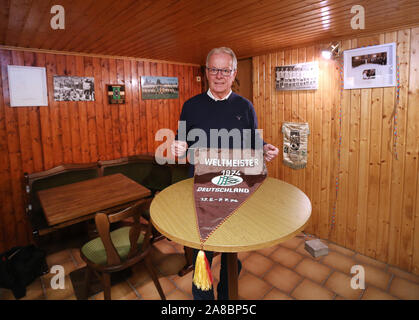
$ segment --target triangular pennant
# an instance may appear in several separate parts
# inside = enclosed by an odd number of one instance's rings
[[[237,210],[257,189],[263,182],[267,175],[267,171],[263,159],[263,150],[241,149],[197,149],[195,154],[194,196],[198,230],[202,245],[213,232]]]

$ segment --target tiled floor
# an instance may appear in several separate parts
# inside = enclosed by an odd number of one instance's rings
[[[419,276],[401,270],[331,243],[327,243],[329,247],[329,255],[313,258],[304,248],[304,238],[302,234],[277,246],[257,251],[238,253],[243,265],[239,280],[239,299],[266,299],[273,300],[296,299],[324,299],[328,300],[339,299],[419,299]],[[163,240],[156,243],[152,253],[153,261],[159,273],[159,279],[167,298],[177,300],[192,299],[191,290],[192,272],[182,277],[177,276],[177,272],[185,263],[182,246],[167,240]],[[69,248],[49,255],[47,259],[49,265],[63,265],[66,276],[64,289],[52,289],[50,284],[53,274],[44,275],[27,287],[27,295],[24,299],[76,299],[69,276],[71,272],[84,266],[77,248]],[[112,287],[112,299],[159,299],[157,291],[143,266],[139,265],[133,268],[131,277]],[[365,289],[352,289],[350,284],[353,276],[350,269],[355,265],[361,265],[365,272]],[[212,269],[216,286],[218,281],[220,265],[220,254],[214,260]],[[10,290],[0,289],[0,299],[14,299]],[[103,291],[89,298],[92,299],[103,299]]]

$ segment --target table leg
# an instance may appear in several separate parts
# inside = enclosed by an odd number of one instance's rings
[[[228,283],[229,299],[232,300],[237,300],[238,298],[238,262],[237,253],[227,253],[228,276]]]

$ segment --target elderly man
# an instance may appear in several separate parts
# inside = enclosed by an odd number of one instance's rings
[[[257,128],[257,117],[251,102],[235,93],[231,89],[233,83],[237,72],[237,59],[234,53],[231,49],[224,47],[212,49],[208,54],[206,64],[206,75],[209,85],[208,91],[193,97],[184,103],[180,117],[180,121],[186,121],[186,133],[193,129],[202,129],[210,138],[210,129],[226,129],[229,131],[233,129],[238,129],[243,135],[243,130],[250,129],[254,132]],[[228,284],[226,256],[223,254],[221,258],[220,280],[217,287],[218,299],[228,299]],[[180,141],[177,136],[171,147],[172,154],[180,157],[185,155],[188,148],[193,143],[190,141]],[[202,291],[192,284],[192,292],[195,300],[207,299],[206,300],[214,299],[214,294],[213,289],[206,291]],[[264,157],[266,161],[270,161],[278,155],[278,148],[268,143],[263,143]],[[213,147],[217,145],[218,141],[208,141],[208,145],[201,147]],[[213,256],[212,252],[205,252],[211,266]],[[194,250],[194,261],[199,250]],[[189,175],[193,177],[193,165]],[[241,268],[241,264],[239,260],[239,273]]]

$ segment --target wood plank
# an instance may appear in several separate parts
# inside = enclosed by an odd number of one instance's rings
[[[7,74],[7,65],[13,64],[12,53],[8,51],[1,51],[0,60],[2,84],[2,99],[4,107],[5,130],[7,134],[5,138],[7,142],[9,169],[8,175],[5,175],[4,188],[7,188],[5,195],[6,202],[2,205],[3,209],[2,215],[4,224],[2,225],[3,237],[6,242],[6,246],[12,246],[16,245],[18,241],[17,236],[17,224],[16,217],[13,213],[13,208],[17,202],[15,188],[20,188],[16,185],[16,181],[15,177],[21,174],[21,165],[22,159],[20,149],[18,122],[18,118],[16,108],[11,108],[10,103],[9,86]]]
[[[120,138],[121,152],[120,156],[124,157],[128,156],[128,143],[127,120],[127,111],[126,113],[127,105],[125,104],[120,104],[118,105],[113,105],[118,108],[119,121],[117,129],[120,133]],[[124,84],[124,62],[120,59],[116,59],[116,78],[117,84]]]
[[[119,110],[120,110],[119,106],[113,106],[109,106],[111,113],[112,135],[113,158],[116,159],[121,158],[123,153],[122,146],[122,136],[120,128],[120,114]],[[119,84],[117,74],[117,60],[113,59],[109,59],[109,84]]]
[[[72,137],[70,129],[69,110],[69,102],[59,101],[61,102],[57,102],[57,107],[59,110],[59,115],[61,124],[62,136],[63,158],[64,163],[73,163],[72,146]],[[56,55],[56,71],[58,76],[65,76],[69,75],[69,74],[66,68],[66,56]]]
[[[8,127],[8,120],[6,114],[7,113],[6,109],[12,109],[7,106],[5,97],[8,97],[8,80],[6,77],[7,63],[10,63],[10,53],[0,50],[0,201],[2,204],[0,207],[0,247],[3,253],[4,252],[9,241],[14,241],[15,234],[12,233],[15,229],[14,225],[13,208],[12,187],[10,173],[10,155],[8,146],[11,132]],[[12,226],[12,230],[8,230],[10,226]]]
[[[133,82],[131,72],[131,62],[124,59],[124,79],[126,94],[126,100],[125,104],[126,114],[127,146],[127,155],[130,156],[135,155],[134,131],[133,107]]]
[[[102,91],[103,120],[104,122],[104,133],[106,146],[105,151],[106,149],[105,156],[104,154],[106,160],[115,159],[114,154],[114,141],[112,119],[112,107],[114,107],[110,105],[106,102],[107,97],[105,93],[107,89],[106,88],[106,84],[112,84],[110,78],[110,59],[101,59]]]
[[[390,225],[388,261],[389,264],[398,265],[399,261],[399,253],[401,233],[402,203],[402,198],[400,195],[404,193],[404,185],[403,180],[405,168],[406,137],[407,125],[407,111],[409,76],[410,29],[404,30],[398,32],[397,51],[397,55],[399,59],[400,69],[400,102],[397,108],[397,147],[398,159],[392,162],[391,197],[390,220]]]
[[[106,90],[103,83],[102,74],[101,59],[97,58],[92,59],[93,67],[93,72],[94,78],[98,80],[95,83],[95,103],[93,111],[95,113],[95,117],[96,129],[91,129],[96,132],[97,150],[97,160],[106,160],[106,136],[104,120],[104,100],[106,99],[106,95],[104,98],[104,91]]]
[[[146,100],[142,100],[141,89],[141,76],[144,76],[146,71],[145,72],[145,67],[144,62],[138,62],[139,89],[140,119],[140,128],[141,132],[140,139],[141,149],[141,153],[147,153],[148,146],[147,127],[147,115]]]
[[[139,84],[138,65],[138,61],[131,61],[131,87],[132,105],[132,109],[134,141],[133,140],[134,146],[134,154],[141,154],[141,134],[140,113],[139,90]]]
[[[69,117],[69,122],[71,130],[71,147],[73,159],[72,158],[73,163],[82,163],[83,159],[82,158],[81,142],[80,131],[80,122],[79,103],[76,101],[70,101],[64,103],[68,105]],[[66,67],[67,75],[72,76],[78,76],[76,62],[76,57],[66,56]]]
[[[53,137],[52,139],[51,122],[50,114],[51,108],[49,99],[49,106],[45,107],[39,107],[39,118],[41,134],[41,141],[40,139],[42,150],[42,167],[46,170],[54,166]],[[35,53],[36,59],[35,59],[37,67],[45,67],[46,72],[48,72],[47,58],[45,54],[39,53]],[[48,84],[51,84],[50,78],[47,73],[47,89],[48,89]]]
[[[98,103],[98,95],[101,96],[101,89],[97,88],[101,88],[99,78],[95,78],[95,72],[93,62],[93,58],[89,57],[83,57],[84,69],[84,75],[87,77],[93,77],[95,80],[95,98],[94,102],[86,102],[85,104],[86,108],[87,122],[88,147],[90,162],[95,162],[99,160],[98,151],[97,139],[97,135],[96,128],[97,130],[96,119],[96,112],[95,107]],[[97,61],[99,59],[94,59]]]
[[[41,141],[40,117],[39,112],[39,107],[28,107],[28,114],[30,130],[30,137],[33,161],[34,171],[41,171],[44,169],[43,162],[43,157]],[[37,66],[36,57],[34,53],[30,53],[24,52],[24,61],[25,65],[30,66]],[[46,66],[44,62],[40,61],[42,67]]]
[[[89,137],[88,128],[87,103],[92,104],[93,102],[78,101],[77,103],[79,119],[78,120],[80,132],[80,142],[81,160],[83,163],[87,163],[91,162],[90,153]],[[76,75],[79,77],[85,77],[85,71],[84,58],[80,56],[81,57],[75,57],[75,65]]]
[[[378,209],[377,242],[377,247],[376,258],[381,261],[387,261],[388,253],[389,239],[390,210],[391,188],[391,166],[393,155],[393,113],[395,105],[395,88],[392,87],[388,88],[384,88],[383,98],[382,129],[380,161],[380,189]],[[397,42],[397,33],[395,32],[385,34],[385,43]]]
[[[339,72],[341,72],[339,80],[339,89],[341,96],[340,103],[342,108],[341,121],[341,136],[340,159],[339,186],[337,204],[337,228],[338,232],[336,242],[344,245],[347,238],[346,234],[347,228],[347,222],[349,213],[348,208],[348,195],[351,190],[349,183],[349,170],[350,134],[351,90],[343,90],[343,56],[339,68]],[[351,40],[347,40],[342,42],[342,49],[344,50],[351,49]]]
[[[54,89],[53,76],[57,74],[57,63],[56,56],[52,54],[46,54],[46,62],[47,84],[48,91],[52,93],[48,95],[48,102],[49,106],[48,109],[50,110],[49,115],[50,119],[49,120],[51,129],[52,141],[52,152],[51,156],[53,160],[53,163],[51,167],[64,163],[63,156],[63,135],[60,116],[60,109],[59,104],[54,98]],[[45,162],[45,169],[51,168]]]
[[[16,113],[18,121],[19,139],[19,144],[21,149],[22,163],[22,169],[26,172],[30,173],[34,172],[34,167],[32,149],[32,145],[30,136],[31,132],[30,133],[29,112],[28,107],[20,107],[22,108],[17,108],[12,112]],[[11,64],[16,65],[24,66],[24,54],[21,52],[12,52],[12,60]]]
[[[361,110],[359,156],[358,187],[359,185],[358,194],[358,210],[356,236],[356,251],[365,254],[366,230],[367,223],[368,195],[369,156],[370,138],[371,103],[371,89],[361,89]]]
[[[399,266],[404,269],[408,270],[412,270],[412,261],[414,250],[413,246],[414,242],[415,225],[419,223],[415,221],[415,206],[419,205],[416,200],[416,190],[419,168],[418,162],[419,150],[418,146],[419,134],[419,113],[416,107],[419,105],[419,78],[418,74],[419,66],[419,28],[412,28],[410,38],[410,62],[409,87],[407,101],[407,116],[406,139],[405,167],[404,178],[403,204],[401,213],[402,217],[401,222],[401,238],[399,254]]]

